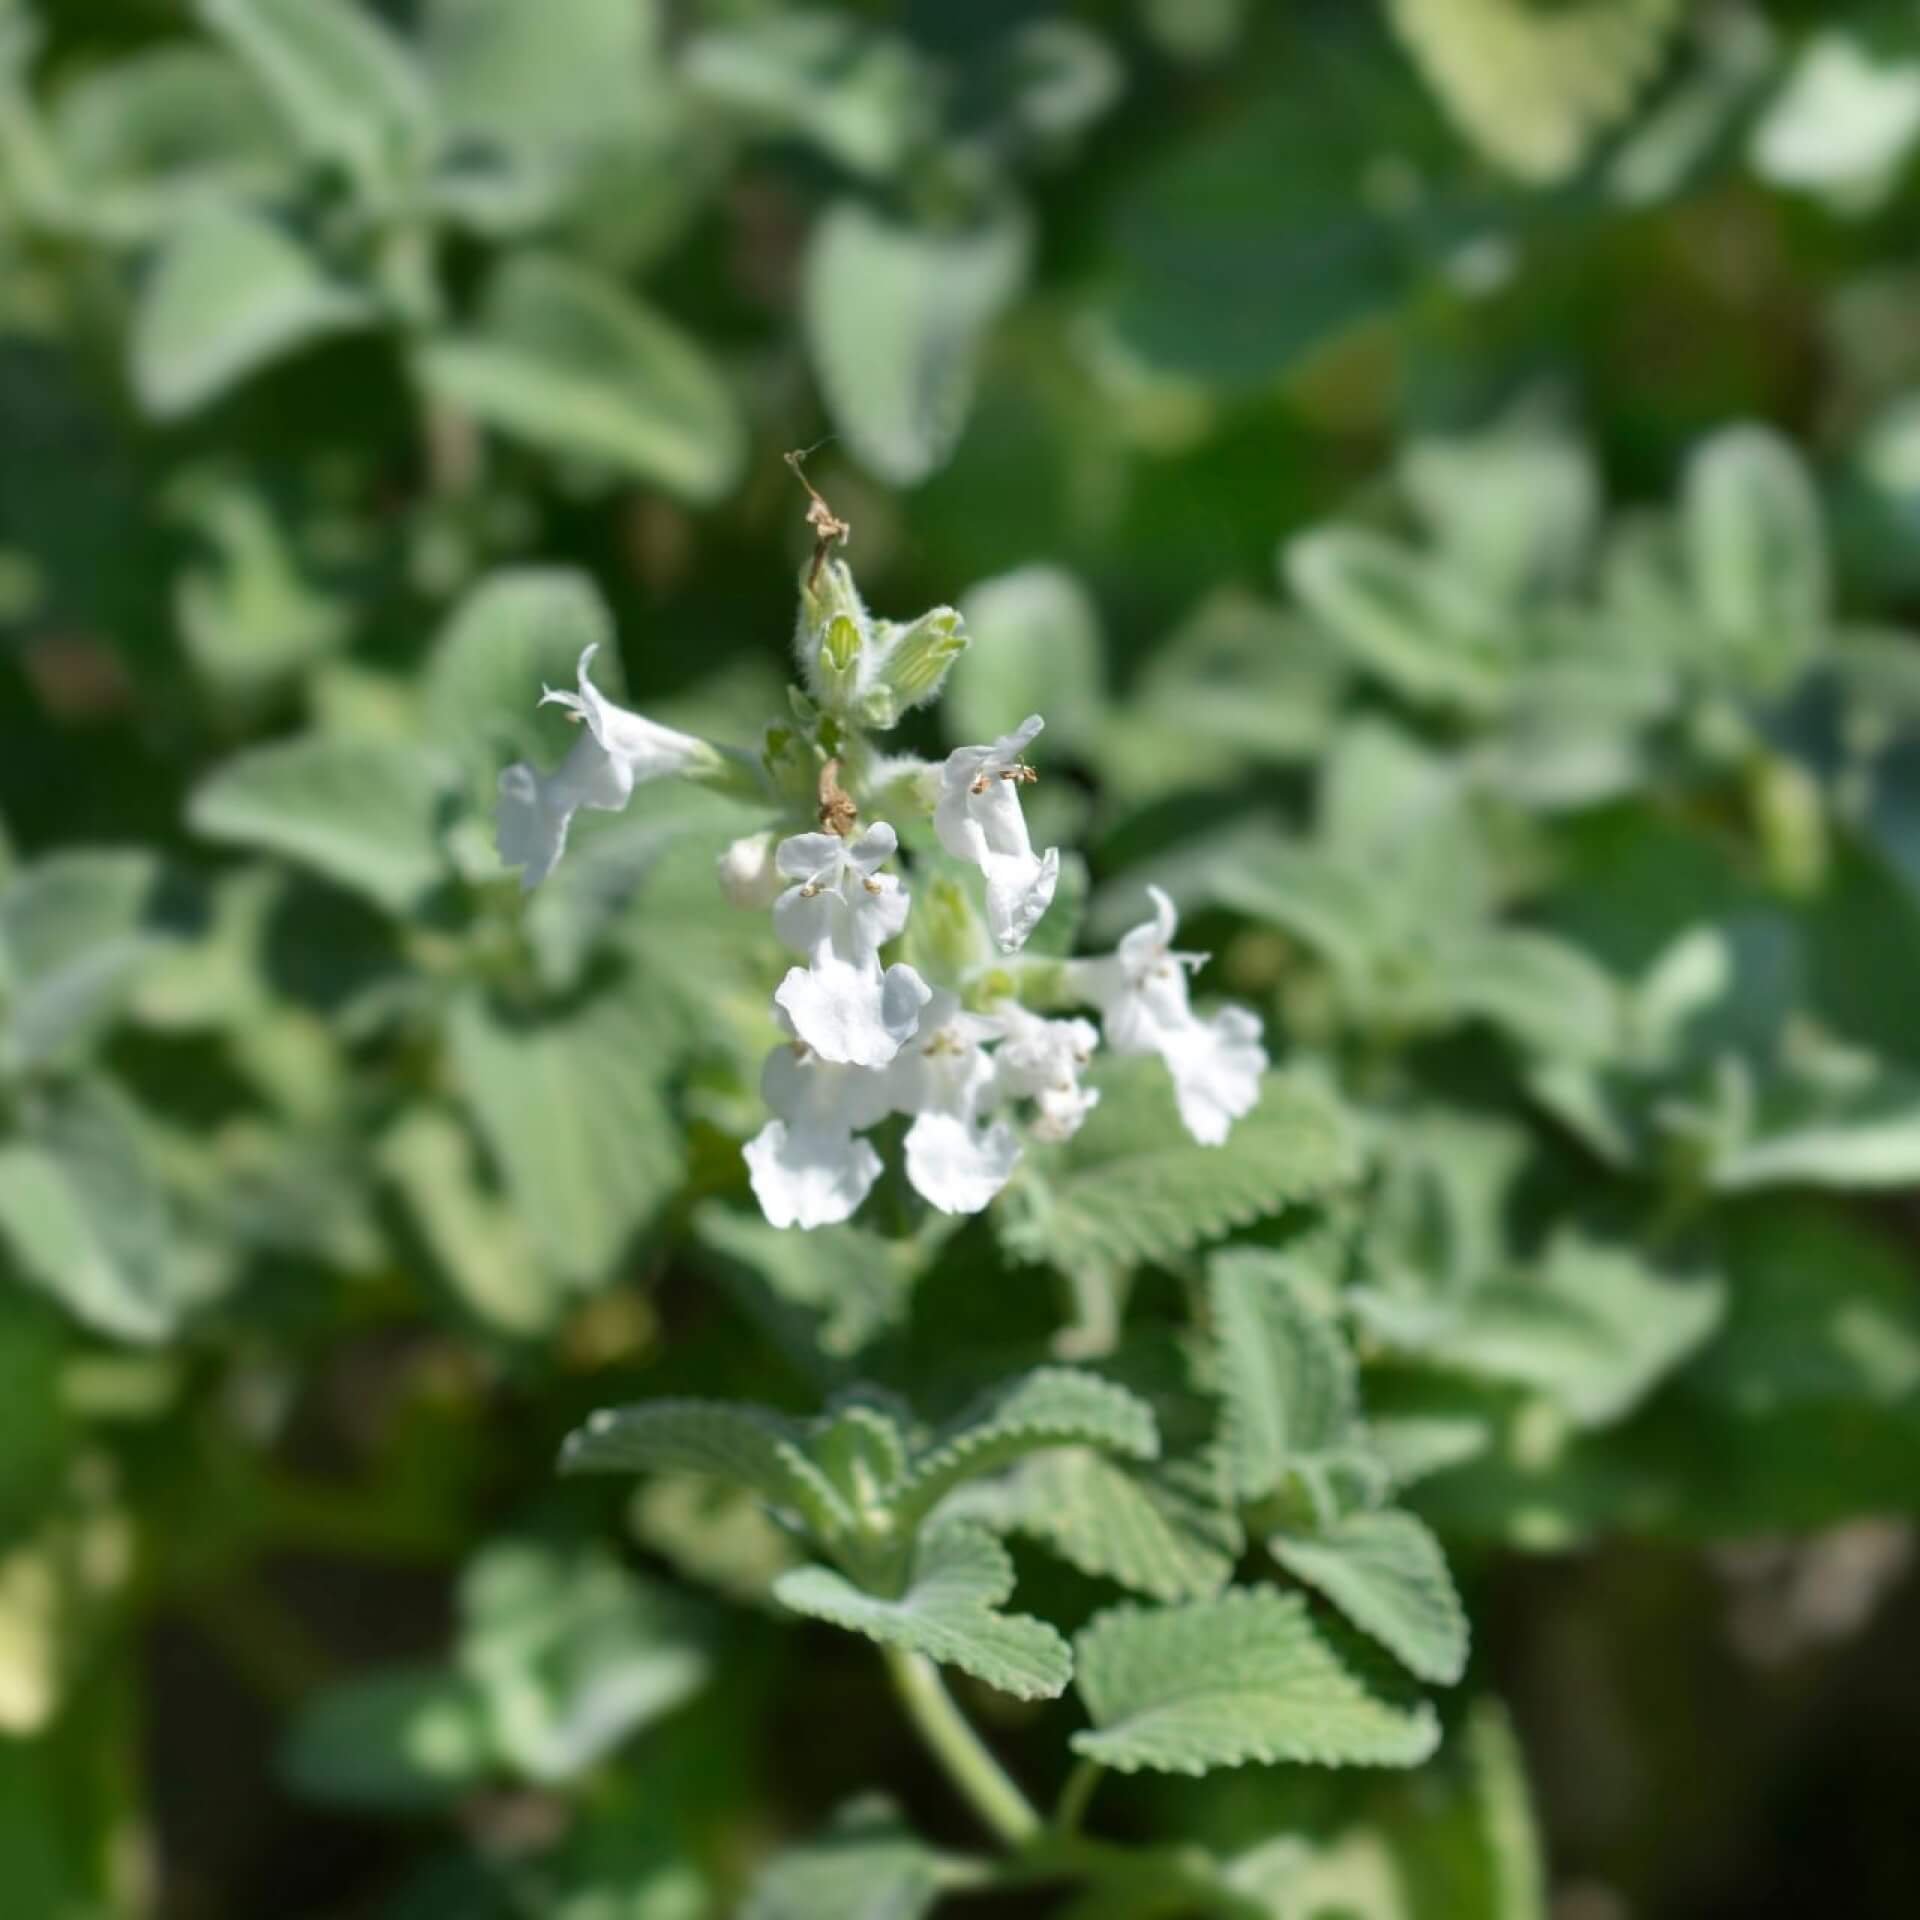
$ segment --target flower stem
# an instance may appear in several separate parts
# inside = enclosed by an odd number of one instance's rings
[[[1024,1846],[1040,1832],[1042,1822],[1032,1806],[980,1740],[950,1697],[933,1663],[922,1655],[888,1647],[883,1652],[898,1695],[923,1739],[951,1781],[986,1826],[1009,1847]]]
[[[1071,1835],[1078,1831],[1087,1805],[1104,1773],[1102,1763],[1087,1757],[1081,1757],[1069,1775],[1054,1811],[1052,1825],[1056,1835]]]

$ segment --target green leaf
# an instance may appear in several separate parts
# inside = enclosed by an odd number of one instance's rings
[[[1085,1445],[1137,1459],[1153,1459],[1159,1451],[1158,1429],[1148,1405],[1126,1389],[1088,1372],[1051,1367],[1038,1369],[993,1396],[913,1461],[909,1473],[894,1494],[893,1505],[902,1526],[915,1526],[952,1490],[968,1480],[998,1471],[1032,1453],[1059,1446]]]
[[[1624,1048],[1626,1008],[1618,984],[1581,950],[1548,934],[1503,926],[1464,934],[1438,947],[1434,996],[1451,1016],[1479,1015],[1509,1034],[1524,1047],[1557,1058],[1602,1061],[1614,1060]]]
[[[91,1040],[121,1002],[140,969],[174,943],[162,870],[152,854],[143,850],[69,849],[33,862],[0,888],[0,1002],[7,1010],[7,1048],[15,1064],[34,1067],[68,1056]]]
[[[1682,523],[1695,596],[1713,631],[1761,686],[1775,686],[1801,665],[1823,635],[1833,594],[1819,500],[1797,452],[1774,432],[1757,426],[1735,426],[1716,434],[1693,455],[1686,475]]]
[[[449,876],[440,835],[449,800],[444,768],[430,752],[406,740],[313,734],[248,750],[225,763],[195,788],[188,802],[188,825],[206,837],[284,856],[400,915],[417,905]]]
[[[1313,1620],[1301,1596],[1242,1588],[1213,1599],[1161,1611],[1123,1607],[1099,1615],[1075,1640],[1078,1685],[1094,1724],[1073,1738],[1074,1750],[1124,1773],[1144,1769],[1199,1775],[1217,1767],[1289,1761],[1318,1765],[1412,1766],[1426,1758],[1438,1743],[1438,1725],[1431,1708],[1364,1646]]]
[[[1129,1062],[1100,1075],[1103,1102],[1070,1143],[1050,1154],[1032,1151],[995,1213],[1003,1244],[1014,1259],[1075,1269],[1127,1267],[1165,1260],[1344,1182],[1357,1168],[1348,1120],[1327,1095],[1286,1075],[1268,1075],[1258,1105],[1219,1148],[1193,1144],[1181,1127],[1159,1063]]]
[[[1072,1674],[1072,1656],[1066,1640],[1042,1620],[997,1611],[1014,1588],[1013,1566],[1004,1548],[988,1533],[970,1524],[937,1525],[918,1537],[905,1590],[895,1598],[864,1592],[841,1574],[821,1566],[807,1566],[782,1575],[774,1587],[775,1597],[793,1611],[838,1625],[887,1646],[898,1647],[959,1668],[994,1687],[1024,1699],[1053,1698],[1064,1691]]]
[[[1470,580],[1384,536],[1361,528],[1334,527],[1295,537],[1283,552],[1283,574],[1296,595],[1332,637],[1349,649],[1358,661],[1411,701],[1458,708],[1472,715],[1492,714],[1505,703],[1517,661],[1516,617],[1481,595]]]
[[[60,92],[49,113],[48,134],[67,190],[70,213],[88,232],[122,242],[145,242],[183,218],[282,186],[290,176],[291,147],[270,103],[245,69],[215,48],[183,42],[165,42],[83,74]]]
[[[680,71],[696,98],[761,128],[800,135],[851,172],[876,179],[892,173],[903,161],[917,133],[930,124],[932,83],[904,40],[873,32],[860,22],[820,9],[765,14],[732,27],[696,34],[686,46]]]
[[[1225,1587],[1242,1546],[1241,1528],[1198,1462],[1143,1469],[1118,1462],[1089,1447],[1052,1450],[1023,1464],[1012,1478],[1005,1507],[991,1516],[997,1525],[1009,1526],[1041,1542],[1080,1571],[1164,1603],[1211,1597]]]
[[[1208,1265],[1209,1298],[1218,1385],[1224,1403],[1221,1432],[1231,1484],[1241,1500],[1256,1501],[1282,1490],[1296,1472],[1317,1481],[1344,1455],[1360,1455],[1355,1361],[1336,1325],[1304,1300],[1286,1258],[1262,1251],[1234,1250],[1215,1256]]]
[[[842,1808],[822,1834],[774,1857],[757,1876],[739,1920],[924,1920],[951,1877],[940,1856],[909,1830],[890,1801],[871,1795]]]
[[[955,745],[986,743],[1018,726],[1029,714],[1040,713],[1047,723],[1034,757],[1086,748],[1099,727],[1105,702],[1103,641],[1098,611],[1087,589],[1073,574],[1055,566],[1033,565],[989,579],[968,590],[960,606],[971,644],[953,669],[942,710],[945,737]]]
[[[269,363],[319,339],[371,322],[374,310],[363,296],[333,282],[298,242],[264,218],[232,210],[210,210],[179,228],[166,244],[140,291],[132,332],[132,376],[141,403],[153,418],[168,422],[192,413]]]
[[[169,1337],[187,1311],[210,1293],[218,1272],[181,1240],[140,1115],[107,1081],[73,1083],[45,1096],[31,1116],[27,1135],[0,1146],[0,1236],[22,1278],[57,1300],[82,1323],[117,1338],[148,1343]]]
[[[459,1665],[483,1704],[492,1744],[505,1763],[531,1781],[547,1784],[572,1779],[612,1752],[632,1734],[680,1705],[707,1682],[710,1659],[686,1602],[639,1580],[605,1552],[592,1548],[567,1558],[530,1541],[491,1544],[467,1571],[460,1584]]]
[[[509,1335],[527,1336],[552,1326],[566,1297],[543,1268],[520,1221],[498,1193],[482,1184],[471,1135],[448,1114],[422,1104],[408,1109],[378,1144],[378,1165],[404,1196],[421,1233],[458,1299],[485,1323]]]
[[[662,1084],[681,1044],[642,971],[634,966],[578,1003],[550,1012],[526,1011],[471,993],[454,1002],[447,1035],[458,1086],[495,1164],[509,1200],[535,1246],[561,1276],[582,1287],[603,1281],[637,1232],[654,1220],[685,1178],[684,1146]]]
[[[428,343],[416,357],[417,373],[432,392],[482,422],[552,453],[601,464],[697,503],[711,503],[732,491],[746,463],[747,432],[736,398],[699,343],[596,272],[558,257],[516,252],[495,274],[487,289],[475,329]]]
[[[1457,1683],[1465,1669],[1469,1635],[1468,1623],[1439,1543],[1421,1521],[1401,1509],[1354,1513],[1310,1534],[1279,1533],[1268,1539],[1268,1550],[1283,1568],[1330,1600],[1356,1626],[1382,1644],[1418,1677],[1442,1685]]]
[[[1722,1191],[1740,1191],[1766,1186],[1802,1185],[1848,1189],[1908,1188],[1920,1182],[1920,1079],[1881,1072],[1851,1085],[1790,1087],[1760,1115],[1753,1137],[1715,1157],[1709,1172],[1713,1186]]]
[[[344,1807],[411,1813],[443,1809],[483,1781],[494,1759],[479,1701],[459,1675],[438,1666],[420,1666],[380,1672],[326,1689],[302,1704],[279,1750],[279,1770],[296,1794]]]
[[[347,162],[369,180],[391,175],[408,149],[423,143],[433,113],[425,84],[406,47],[366,8],[339,0],[196,0],[203,21],[243,59],[277,101],[302,143],[315,153]]]
[[[562,1472],[684,1472],[725,1480],[750,1488],[772,1507],[799,1517],[820,1539],[831,1539],[850,1525],[850,1514],[831,1482],[805,1453],[805,1426],[765,1409],[736,1403],[670,1399],[600,1410],[566,1438],[559,1461]]]
[[[1638,1255],[1563,1231],[1554,1239],[1536,1273],[1487,1288],[1469,1301],[1458,1324],[1428,1351],[1430,1359],[1464,1371],[1530,1386],[1553,1397],[1582,1425],[1607,1425],[1631,1411],[1664,1377],[1708,1338],[1722,1318],[1726,1290],[1715,1276],[1674,1281],[1656,1273]]]
[[[914,486],[945,464],[971,408],[977,359],[989,329],[1024,281],[1029,247],[1025,222],[1011,214],[971,234],[943,235],[896,225],[854,201],[841,201],[820,218],[807,250],[801,304],[807,339],[829,413],[852,454],[881,478],[899,486]]]
[[[440,630],[428,660],[424,682],[424,716],[427,735],[466,769],[470,787],[490,813],[500,768],[517,759],[545,765],[558,761],[554,743],[564,737],[550,709],[543,717],[538,703],[543,687],[572,688],[582,652],[596,646],[593,679],[611,699],[623,698],[621,664],[612,616],[596,583],[585,573],[570,568],[522,567],[491,572],[461,599]]]

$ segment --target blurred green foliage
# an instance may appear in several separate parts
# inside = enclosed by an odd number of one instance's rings
[[[1852,1640],[1906,1562],[1920,1486],[1920,655],[1908,626],[1920,588],[1920,11],[1734,0],[869,0],[0,0],[0,1882],[22,1918],[800,1920],[955,1911],[1469,1920],[1626,1913],[1905,1913],[1920,1866],[1889,1762],[1920,1716],[1898,1638]],[[1106,948],[1158,883],[1215,959],[1202,985],[1259,1006],[1281,1074],[1228,1149],[1188,1146],[1159,1087],[1117,1070],[1082,1134],[1034,1154],[989,1218],[950,1224],[889,1184],[853,1225],[782,1235],[760,1221],[743,1173],[779,945],[714,886],[714,855],[763,815],[724,794],[651,787],[524,903],[490,842],[495,775],[566,738],[534,698],[597,642],[601,683],[672,726],[749,740],[783,707],[806,503],[778,456],[804,446],[876,609],[957,604],[972,644],[909,743],[932,753],[1046,714],[1035,834],[1073,846],[1049,938]],[[857,1635],[887,1646],[908,1705],[933,1653],[1025,1792],[1068,1807],[1111,1765],[1085,1827],[986,1852]]]

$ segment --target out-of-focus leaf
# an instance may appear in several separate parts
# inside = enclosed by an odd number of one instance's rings
[[[675,326],[593,271],[557,256],[515,254],[494,274],[473,328],[429,342],[416,357],[419,375],[432,390],[481,421],[553,453],[598,463],[696,502],[711,502],[732,490],[746,461],[746,431],[735,397],[702,348]]]
[[[1145,1769],[1198,1775],[1218,1767],[1288,1760],[1320,1765],[1409,1766],[1427,1758],[1438,1742],[1435,1715],[1376,1654],[1313,1620],[1300,1596],[1245,1589],[1160,1612],[1125,1606],[1100,1615],[1075,1640],[1079,1687],[1095,1725],[1073,1737],[1075,1750],[1125,1773]]]
[[[1014,1585],[1012,1562],[994,1537],[971,1524],[947,1523],[928,1530],[918,1540],[905,1590],[893,1599],[862,1591],[841,1574],[822,1566],[807,1566],[785,1574],[775,1583],[775,1597],[793,1611],[838,1625],[880,1643],[958,1667],[990,1685],[1023,1699],[1051,1699],[1064,1691],[1073,1671],[1069,1644],[1045,1621],[999,1611]]]
[[[144,966],[164,954],[184,930],[169,911],[162,869],[155,857],[146,851],[70,849],[32,864],[0,886],[0,1007],[5,1009],[5,1053],[15,1065],[32,1066],[52,1062],[85,1045],[122,1001]]]
[[[953,745],[989,742],[1019,725],[1029,714],[1040,713],[1047,725],[1036,753],[1085,751],[1099,724],[1104,703],[1103,646],[1098,611],[1082,582],[1061,568],[1035,564],[981,583],[964,594],[960,607],[972,643],[953,668],[942,710],[944,731]]]
[[[1544,185],[1564,179],[1578,167],[1597,135],[1623,116],[1657,66],[1669,35],[1684,16],[1682,0],[1572,0],[1540,6],[1529,0],[1392,0],[1388,10],[1401,36],[1462,131],[1489,157],[1528,183]]]
[[[200,16],[249,66],[278,103],[303,144],[317,154],[345,162],[369,182],[388,178],[427,140],[433,103],[408,48],[368,9],[345,0],[195,0]]]
[[[151,1343],[168,1337],[188,1311],[208,1296],[218,1278],[217,1268],[180,1237],[147,1134],[130,1102],[106,1081],[77,1082],[43,1097],[25,1135],[0,1147],[0,1232],[20,1276],[54,1298],[85,1325],[119,1339]]]
[[[667,1591],[643,1583],[598,1549],[567,1558],[534,1543],[500,1542],[487,1548],[461,1578],[459,1664],[479,1700],[492,1747],[506,1764],[531,1781],[551,1783],[574,1778],[643,1727],[678,1707],[707,1681],[711,1663],[688,1604]]]
[[[385,1812],[412,1813],[443,1808],[483,1780],[494,1759],[479,1701],[462,1677],[442,1667],[424,1666],[376,1673],[324,1690],[300,1708],[282,1744],[278,1764],[288,1783],[303,1796],[337,1805]]]
[[[742,1911],[741,1920],[924,1920],[940,1896],[946,1876],[940,1856],[910,1831],[891,1803],[874,1796],[843,1807],[823,1834],[778,1855],[762,1869]]]
[[[971,408],[977,360],[988,331],[1024,280],[1030,243],[1025,219],[1011,211],[971,233],[942,234],[898,225],[854,201],[842,201],[821,217],[807,248],[802,299],[807,338],[828,410],[849,450],[880,477],[901,487],[917,484],[946,463]]]
[[[1687,469],[1682,522],[1693,589],[1710,630],[1737,667],[1766,690],[1776,689],[1805,662],[1825,636],[1832,592],[1825,535],[1817,496],[1797,451],[1767,428],[1740,425],[1718,433],[1694,454]]]
[[[686,46],[681,75],[697,97],[739,117],[749,126],[804,137],[853,173],[879,178],[894,171],[931,115],[930,81],[902,40],[878,34],[845,15],[820,9],[773,12],[736,26],[700,33]]]
[[[1750,1137],[1715,1159],[1710,1172],[1714,1186],[1729,1191],[1797,1184],[1847,1189],[1906,1188],[1920,1184],[1920,1082],[1911,1077],[1876,1073],[1848,1085],[1827,1087],[1817,1082],[1787,1087],[1781,1100],[1762,1109]]]
[[[193,412],[267,364],[321,338],[371,322],[374,310],[363,296],[332,281],[297,240],[261,216],[215,208],[179,227],[165,245],[141,291],[132,342],[132,378],[143,405],[158,420],[172,420]]]
[[[1788,78],[1754,128],[1750,150],[1754,170],[1775,185],[1816,193],[1843,213],[1862,214],[1876,209],[1896,186],[1902,165],[1920,136],[1920,62],[1876,58],[1861,41],[1843,32],[1819,32],[1805,43]]]
[[[1672,1281],[1656,1273],[1634,1253],[1594,1243],[1568,1231],[1556,1238],[1539,1267],[1521,1279],[1486,1289],[1470,1301],[1461,1320],[1430,1352],[1432,1358],[1471,1373],[1525,1384],[1551,1396],[1581,1425],[1604,1426],[1626,1415],[1674,1368],[1705,1341],[1722,1318],[1726,1290],[1714,1276]]]
[[[59,93],[49,115],[49,135],[67,192],[70,213],[91,231],[121,242],[145,242],[176,221],[284,185],[290,171],[291,150],[268,101],[243,68],[210,47],[165,43],[85,74]]]
[[[683,1177],[682,1148],[665,1096],[666,1070],[678,1056],[672,1030],[645,981],[632,973],[553,1015],[522,1012],[473,994],[454,1007],[448,1038],[459,1086],[494,1160],[512,1207],[535,1245],[560,1275],[579,1286],[603,1282],[635,1234],[654,1217]]]
[[[188,806],[189,825],[210,838],[281,854],[372,900],[392,913],[405,913],[445,879],[450,871],[440,842],[451,799],[443,761],[410,741],[312,734],[246,751],[219,768],[194,790]]]

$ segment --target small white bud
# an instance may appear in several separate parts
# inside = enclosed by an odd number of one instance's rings
[[[757,911],[768,910],[786,885],[774,862],[775,832],[769,830],[737,839],[726,848],[717,861],[717,874],[722,893],[732,906]]]

